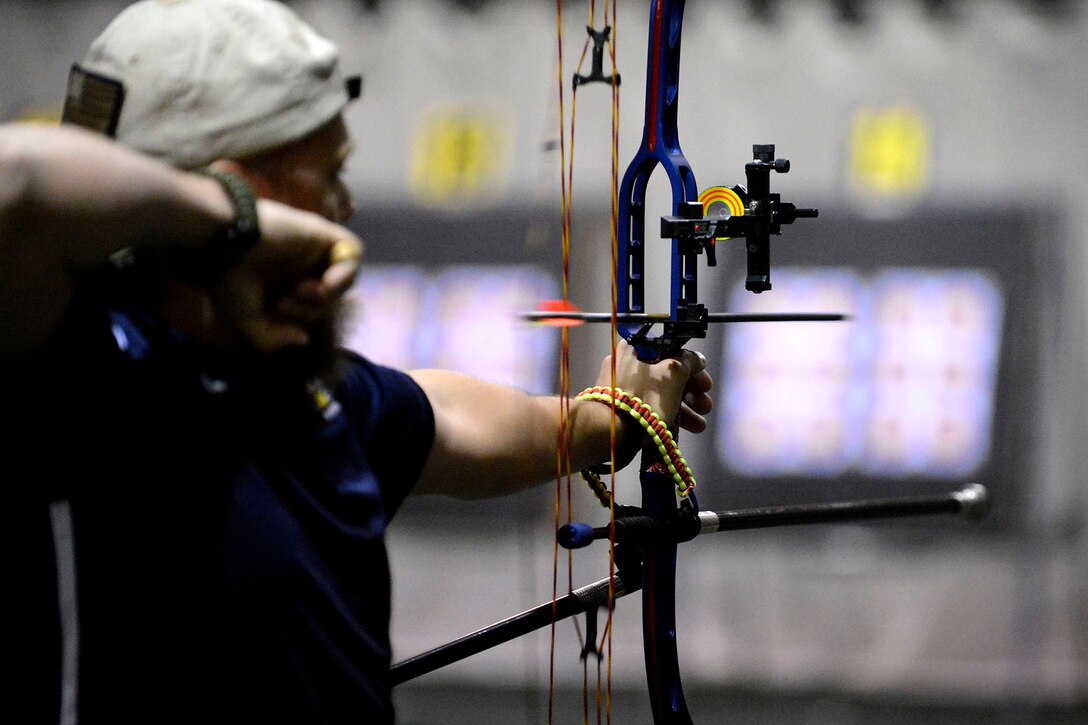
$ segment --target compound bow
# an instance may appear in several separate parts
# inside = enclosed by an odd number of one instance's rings
[[[716,264],[716,240],[744,239],[747,255],[746,289],[759,294],[770,289],[770,237],[799,218],[816,218],[818,210],[798,208],[770,191],[770,174],[789,172],[789,160],[775,158],[774,145],[756,145],[745,169],[747,186],[721,191],[728,203],[712,204],[713,193],[700,196],[693,171],[680,148],[677,127],[681,34],[685,0],[651,0],[649,22],[645,122],[642,141],[619,187],[616,277],[618,292],[615,313],[585,313],[563,309],[526,314],[526,319],[577,322],[616,322],[617,332],[633,346],[641,360],[652,362],[677,355],[690,340],[705,337],[710,323],[725,322],[774,321],[829,321],[846,319],[840,314],[737,315],[711,312],[698,300],[698,257],[705,253],[709,267]],[[615,574],[391,667],[394,686],[568,617],[612,606],[615,599],[640,590],[643,594],[643,639],[650,702],[654,725],[692,725],[680,678],[676,633],[675,593],[677,545],[704,533],[763,527],[949,513],[977,519],[985,514],[988,505],[986,489],[976,484],[942,495],[712,512],[701,511],[693,491],[677,505],[675,481],[662,470],[656,449],[647,448],[640,463],[641,507],[616,506],[614,519],[604,528],[572,523],[559,529],[559,542],[566,548],[580,548],[600,539],[615,541]],[[666,314],[650,314],[645,311],[646,192],[652,172],[659,166],[666,172],[672,189],[672,214],[661,219],[661,237],[672,239],[670,311]],[[593,70],[589,76],[575,76],[574,86],[596,80],[618,84],[618,76],[602,74],[602,48],[610,30],[590,30],[594,43]],[[663,326],[661,334],[651,334],[656,324]]]

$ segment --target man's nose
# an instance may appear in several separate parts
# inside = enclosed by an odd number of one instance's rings
[[[356,212],[357,208],[352,195],[346,188],[342,188],[339,198],[339,202],[337,206],[338,217],[337,222],[343,224],[347,222]]]

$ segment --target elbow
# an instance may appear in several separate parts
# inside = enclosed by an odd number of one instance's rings
[[[554,480],[554,475],[550,476],[527,472],[513,462],[506,465],[498,461],[466,461],[451,454],[439,457],[431,456],[413,490],[413,494],[433,494],[466,501],[471,501],[504,497]]]

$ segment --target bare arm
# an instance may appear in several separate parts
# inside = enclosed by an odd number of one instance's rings
[[[234,217],[231,203],[217,182],[202,176],[179,172],[88,132],[71,128],[50,128],[13,124],[0,127],[0,330],[0,359],[32,352],[41,345],[59,321],[73,295],[73,272],[102,263],[120,249],[156,245],[178,247],[206,245]],[[273,269],[302,275],[303,264],[312,277],[315,259],[323,260],[339,237],[359,242],[350,232],[318,217],[263,200],[258,205],[263,240],[231,279],[229,293],[219,295],[233,306],[228,315],[253,317],[237,322],[261,349],[306,342],[299,328],[263,318],[267,300],[253,298],[265,292],[258,283],[259,276]],[[357,258],[349,263],[329,266],[327,277],[309,280],[308,297],[322,303],[337,297],[349,284],[358,266]]]
[[[429,370],[410,373],[427,394],[436,413],[436,439],[415,492],[438,493],[468,498],[502,495],[555,479],[556,474],[561,410],[559,398],[530,396],[518,390],[479,381],[451,372]],[[630,348],[622,344],[617,358],[617,386],[644,399],[666,420],[679,419],[682,428],[701,433],[712,404],[708,393],[712,384],[701,355],[687,350],[678,358],[651,365],[639,362]],[[571,401],[571,470],[577,470],[609,460],[611,434],[611,408],[594,401]],[[611,385],[611,363],[606,357],[597,384]],[[620,442],[630,431],[625,425],[616,426]]]
[[[230,203],[214,181],[175,172],[90,133],[74,129],[46,128],[14,124],[0,128],[0,290],[0,323],[5,331],[2,353],[6,355],[35,349],[54,327],[69,302],[72,291],[71,272],[100,263],[122,248],[139,246],[156,240],[177,244],[205,242],[233,217]]]

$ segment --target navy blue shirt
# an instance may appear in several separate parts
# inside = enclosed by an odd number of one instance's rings
[[[259,365],[215,359],[158,324],[126,311],[89,309],[75,315],[47,356],[7,371],[6,384],[19,430],[8,457],[19,474],[7,483],[18,490],[4,523],[19,536],[5,549],[20,596],[13,621],[29,642],[8,653],[27,676],[15,700],[27,699],[32,722],[56,722],[66,706],[84,722],[387,723],[394,719],[386,676],[389,663],[390,582],[383,532],[416,480],[433,441],[434,417],[423,391],[405,375],[345,352],[345,375],[335,386],[286,378]],[[64,594],[73,581],[76,597]]]

